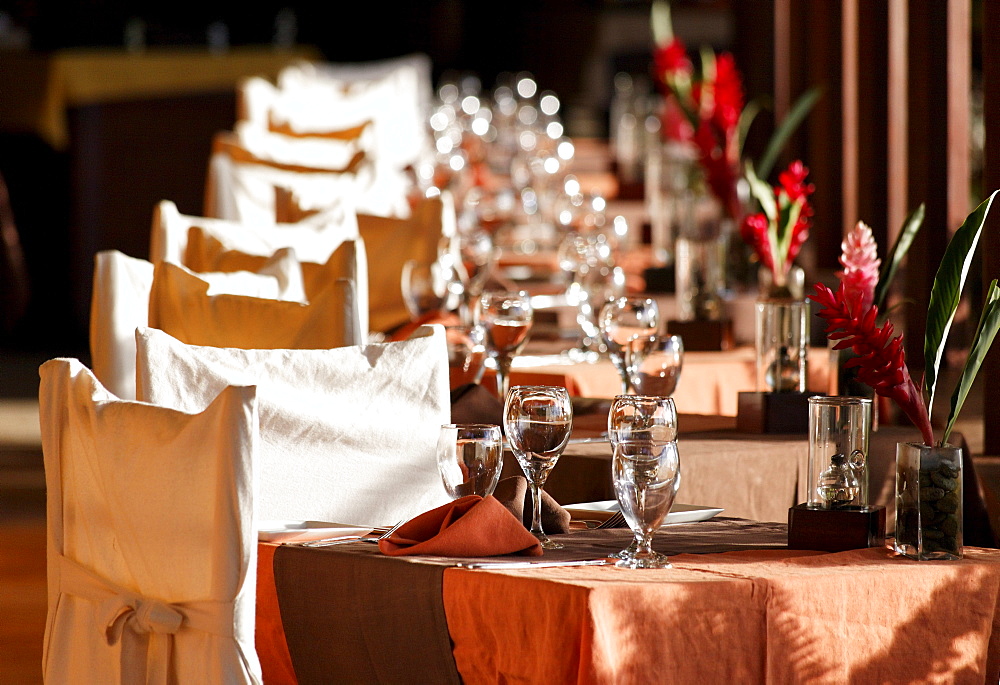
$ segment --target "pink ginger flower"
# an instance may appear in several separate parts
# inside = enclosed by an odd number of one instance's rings
[[[881,261],[877,256],[877,246],[870,228],[860,220],[842,242],[842,254],[839,260],[844,269],[836,274],[844,286],[848,295],[852,301],[859,292],[862,307],[865,312],[873,306],[875,288],[878,280]]]

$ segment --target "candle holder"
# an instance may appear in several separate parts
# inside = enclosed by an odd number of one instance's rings
[[[806,393],[807,364],[809,332],[808,305],[805,301],[785,299],[766,299],[756,302],[756,392],[739,392],[737,426],[743,432],[774,433],[788,433],[805,432],[808,425],[808,398],[819,393]]]
[[[789,509],[789,547],[795,549],[811,549],[827,551],[838,551],[885,545],[885,508],[869,504],[867,456],[871,429],[872,402],[868,397],[817,397],[808,398],[809,446],[806,501]]]

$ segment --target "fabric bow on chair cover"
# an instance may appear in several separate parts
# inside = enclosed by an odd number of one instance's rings
[[[121,400],[108,392],[78,360],[56,359],[42,365],[39,401],[47,493],[47,557],[48,611],[43,652],[43,673],[47,682],[154,683],[260,683],[260,668],[254,647],[256,543],[252,462],[258,434],[256,388],[226,387],[198,414]]]

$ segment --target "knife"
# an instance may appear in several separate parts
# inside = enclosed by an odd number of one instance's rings
[[[533,562],[527,561],[497,562],[459,562],[454,565],[459,568],[469,569],[492,570],[562,567],[587,566],[604,566],[613,564],[617,560],[611,559],[597,559],[593,560]]]

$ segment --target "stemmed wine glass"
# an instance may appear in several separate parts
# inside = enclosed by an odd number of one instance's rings
[[[492,494],[497,484],[502,468],[502,436],[499,426],[490,424],[446,424],[441,426],[436,450],[438,466],[446,492],[454,499],[473,494],[486,497]]]
[[[504,409],[504,429],[512,450],[526,476],[531,490],[533,507],[531,531],[545,549],[559,549],[562,545],[548,538],[542,529],[541,518],[542,489],[546,479],[568,442],[572,428],[572,409],[568,391],[564,387],[550,386],[515,386],[507,393]]]
[[[520,353],[527,341],[533,319],[533,311],[529,296],[524,291],[516,292],[487,291],[480,297],[479,319],[486,331],[489,344],[489,353],[496,361],[497,388],[499,398],[505,398],[509,388],[509,376],[513,357]]]
[[[409,259],[403,266],[401,273],[401,288],[404,303],[413,321],[431,313],[453,311],[458,308],[463,290],[459,276],[451,267],[440,261],[427,263]]]
[[[634,483],[636,475],[643,470],[635,463],[642,457],[649,461],[656,457],[658,464],[646,464],[652,470],[646,484],[657,482],[651,476],[661,471],[670,477],[671,458],[676,461],[677,416],[674,401],[668,397],[636,395],[619,395],[612,401],[608,418],[608,433],[613,451],[613,473],[616,491],[621,509],[632,529],[636,532],[638,517],[629,518],[629,510],[647,509],[647,501]],[[677,463],[669,502],[659,518],[651,525],[663,503],[659,500],[649,499],[649,531],[655,531],[669,511],[679,483],[679,463]],[[612,556],[625,560],[633,558],[643,546],[638,533],[628,548]],[[668,492],[661,487],[654,492],[662,494]],[[673,445],[669,449],[662,445]],[[642,502],[638,506],[634,501]]]
[[[628,297],[624,296],[605,303],[599,314],[599,323],[601,335],[608,350],[609,356],[619,372],[622,384],[622,394],[627,394],[629,389],[629,370],[632,364],[632,350],[637,339],[654,335],[659,325],[659,311],[656,301],[647,297]]]
[[[632,363],[629,368],[629,376],[631,385],[637,395],[668,396],[673,394],[680,377],[683,360],[683,343],[680,336],[666,335],[662,336],[654,335],[638,339],[632,347]]]

